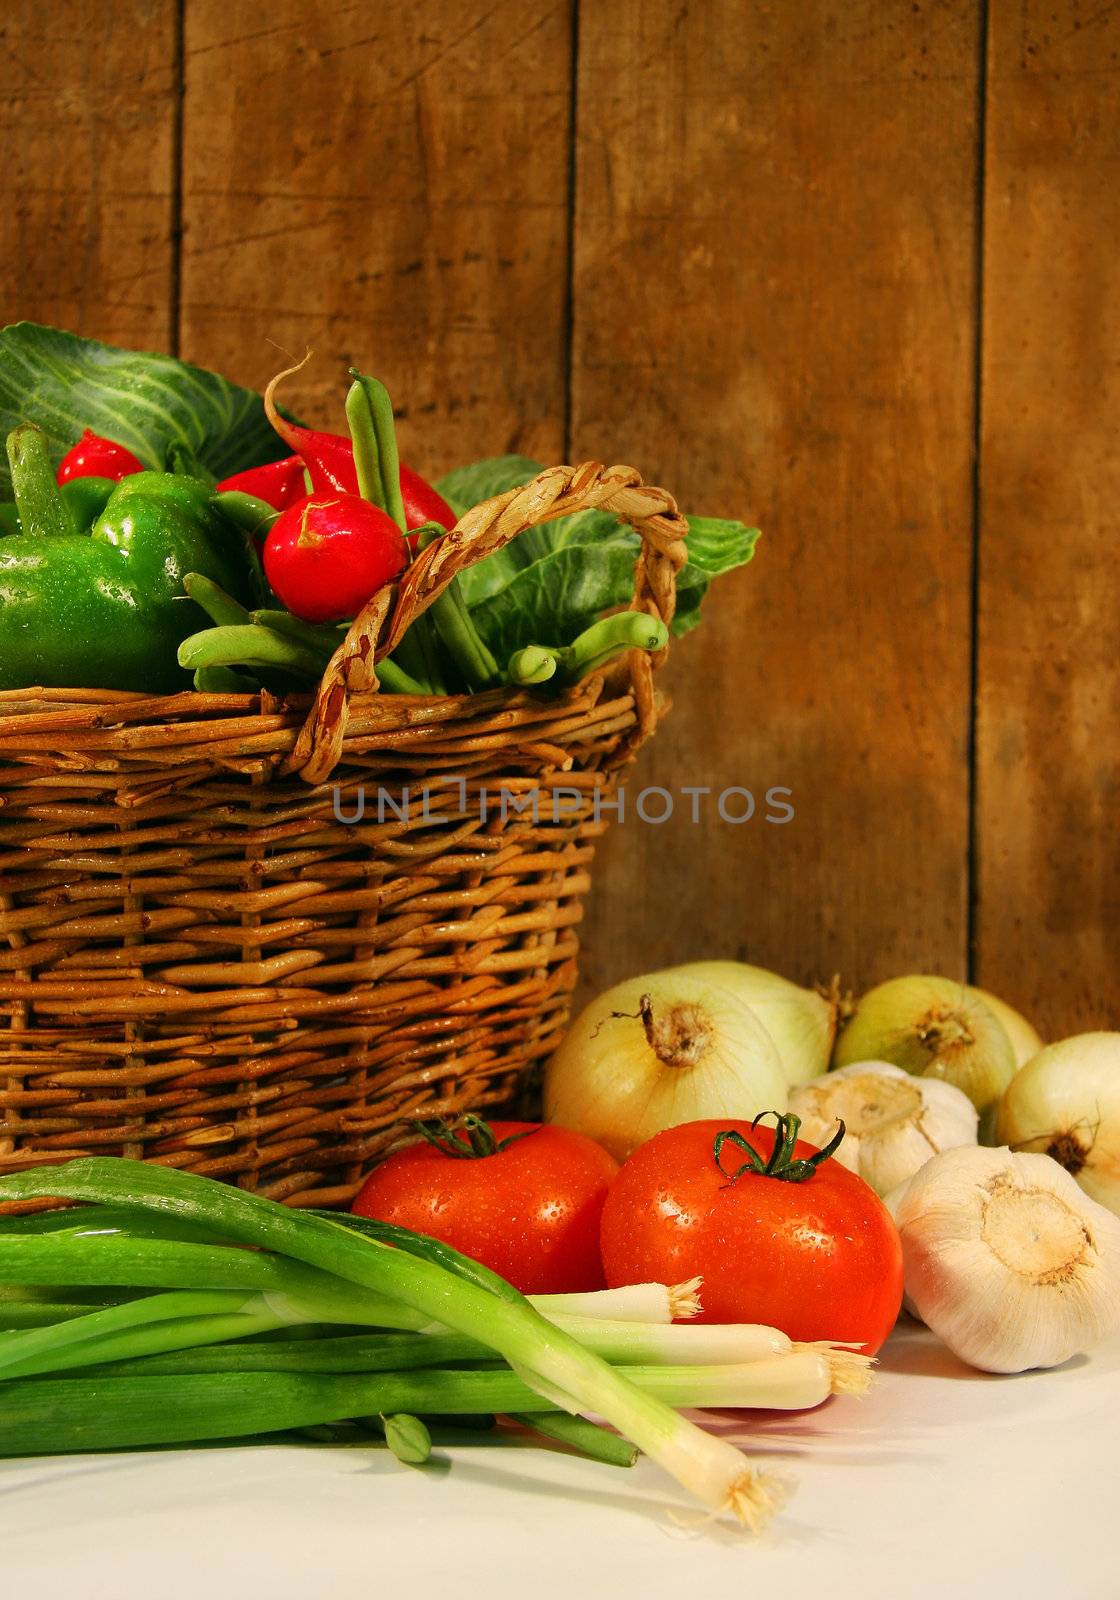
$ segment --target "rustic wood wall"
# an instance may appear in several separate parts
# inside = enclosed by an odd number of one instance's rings
[[[162,347],[260,385],[287,350],[320,352],[300,407],[327,419],[349,361],[377,369],[399,400],[406,453],[431,471],[497,451],[631,461],[693,508],[754,519],[767,533],[756,563],[713,594],[705,628],[678,648],[668,675],[677,706],[634,782],[793,789],[794,822],[618,827],[604,847],[586,931],[586,973],[595,982],[687,956],[736,953],[806,980],[838,971],[855,987],[909,969],[972,973],[1054,1030],[1120,1024],[1118,521],[1120,498],[1120,14],[1091,0],[872,0],[698,0],[389,0],[378,6],[269,0],[12,0],[0,64],[3,310],[135,346]]]

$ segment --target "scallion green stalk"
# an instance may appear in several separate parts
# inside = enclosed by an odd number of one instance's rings
[[[111,1449],[278,1432],[372,1415],[497,1412],[507,1414],[542,1413],[535,1387],[505,1367],[491,1370],[423,1369],[412,1372],[349,1374],[251,1372],[165,1376],[104,1376],[91,1384],[52,1378],[10,1381],[0,1391],[0,1455],[51,1453],[78,1449]],[[819,1404],[832,1392],[827,1360],[818,1353],[801,1352],[743,1366],[609,1369],[614,1384],[637,1393],[636,1410],[655,1415],[667,1410],[673,1423],[662,1425],[661,1440],[674,1440],[679,1449],[690,1450],[689,1431],[719,1444],[669,1408],[676,1406],[802,1408]],[[689,1487],[714,1470],[702,1454],[688,1469]],[[649,1419],[638,1422],[644,1433],[659,1437]],[[735,1481],[742,1475],[741,1459],[735,1465]]]
[[[626,1468],[634,1466],[639,1453],[628,1441],[593,1424],[581,1417],[555,1413],[513,1414],[510,1419],[520,1425],[603,1463]]]
[[[410,1305],[413,1309],[489,1346],[507,1361],[530,1393],[499,1407],[472,1402],[470,1410],[540,1411],[540,1399],[560,1409],[600,1416],[660,1464],[711,1510],[734,1512],[740,1520],[758,1527],[775,1509],[778,1488],[727,1441],[709,1435],[570,1338],[520,1297],[506,1298],[418,1255],[382,1246],[322,1218],[304,1215],[253,1194],[173,1169],[113,1158],[85,1158],[59,1167],[42,1168],[0,1179],[0,1201],[54,1196],[110,1204],[127,1203],[210,1227],[233,1241],[269,1249]],[[237,1374],[235,1385],[381,1383],[379,1379],[270,1374]],[[395,1411],[422,1412],[456,1409],[442,1404],[390,1404],[374,1401],[360,1407],[362,1413]],[[118,1379],[131,1385],[225,1383],[226,1374],[201,1379]],[[271,1422],[259,1431],[336,1419],[311,1414],[294,1421]],[[26,1383],[6,1386],[5,1401],[10,1402],[12,1389],[28,1390]],[[256,1431],[239,1422],[236,1432]],[[355,1414],[348,1404],[338,1415]]]

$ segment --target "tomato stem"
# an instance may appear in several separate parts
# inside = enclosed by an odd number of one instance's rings
[[[417,1121],[411,1124],[422,1137],[445,1155],[462,1159],[475,1159],[488,1157],[500,1153],[514,1143],[537,1131],[531,1128],[512,1134],[501,1140],[497,1140],[490,1125],[481,1116],[471,1113],[452,1123],[440,1118],[429,1122]],[[467,1138],[462,1137],[455,1130],[461,1126]]]
[[[774,1144],[768,1158],[764,1158],[744,1136],[734,1129],[724,1130],[717,1134],[713,1146],[713,1159],[731,1186],[747,1171],[788,1182],[803,1182],[812,1177],[819,1166],[835,1153],[847,1131],[843,1120],[838,1119],[838,1130],[826,1146],[808,1158],[794,1158],[794,1152],[801,1120],[793,1113],[782,1114],[775,1112],[761,1112],[751,1123],[752,1131],[765,1117],[774,1116],[776,1124]],[[744,1153],[748,1159],[733,1173],[728,1173],[722,1163],[723,1148],[730,1143]]]

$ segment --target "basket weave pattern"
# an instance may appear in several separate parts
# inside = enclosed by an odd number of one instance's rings
[[[528,527],[591,505],[614,510],[642,534],[633,605],[670,621],[686,526],[666,492],[644,486],[631,468],[551,468],[525,487],[478,506],[369,604],[348,633],[311,704],[254,696],[180,695],[158,699],[106,691],[31,690],[0,693],[0,1172],[89,1153],[131,1155],[234,1181],[295,1205],[342,1203],[409,1121],[506,1101],[526,1068],[550,1052],[563,1029],[576,976],[576,932],[604,799],[658,718],[649,657],[632,651],[621,669],[551,697],[511,690],[426,698],[377,694],[376,663],[457,573]]]

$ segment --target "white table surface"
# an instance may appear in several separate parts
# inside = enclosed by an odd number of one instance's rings
[[[646,1461],[628,1473],[536,1448],[457,1448],[441,1468],[407,1469],[380,1450],[278,1446],[0,1461],[0,1594],[54,1600],[369,1600],[383,1596],[582,1600],[736,1595],[793,1594],[840,1600],[959,1600],[970,1596],[1101,1600],[1120,1595],[1120,1565],[1113,1542],[1120,1501],[1114,1438],[1120,1418],[1120,1341],[1050,1372],[1000,1380],[968,1372],[923,1331],[906,1324],[889,1341],[872,1393],[792,1417],[768,1413],[733,1429],[756,1457],[796,1479],[796,1495],[761,1538],[719,1527],[684,1531],[672,1519],[686,1507],[675,1486]]]

